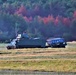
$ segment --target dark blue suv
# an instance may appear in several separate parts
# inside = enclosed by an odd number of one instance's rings
[[[51,39],[47,39],[47,46],[50,47],[61,47],[65,48],[65,47],[67,44],[64,39],[65,38],[49,38]]]

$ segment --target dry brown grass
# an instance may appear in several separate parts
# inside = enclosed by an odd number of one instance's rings
[[[68,43],[68,46],[65,48],[30,48],[18,49],[6,50],[4,47],[0,49],[0,69],[15,69],[30,70],[36,70],[43,71],[41,70],[46,71],[60,71],[67,72],[65,71],[72,72],[76,72],[76,43]]]

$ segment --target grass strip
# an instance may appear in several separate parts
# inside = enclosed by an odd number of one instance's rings
[[[24,70],[28,71],[26,70],[31,71],[49,71],[62,72],[76,72],[76,60],[65,60],[57,59],[59,60],[53,59],[55,60],[40,60],[36,61],[38,60],[23,61],[0,61],[0,69],[2,70],[3,69],[7,69],[20,70]]]

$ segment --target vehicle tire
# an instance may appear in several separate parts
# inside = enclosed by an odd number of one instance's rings
[[[65,48],[65,46],[62,46],[62,48]]]
[[[12,49],[10,48],[12,47],[7,47],[8,50]]]

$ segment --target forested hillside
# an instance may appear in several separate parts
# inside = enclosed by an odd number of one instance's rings
[[[0,0],[0,41],[3,40],[8,39],[16,37],[18,33],[23,33],[25,31],[28,33],[30,37],[41,37],[45,38],[54,37],[62,37],[66,39],[67,40],[76,40],[76,0]]]

